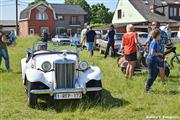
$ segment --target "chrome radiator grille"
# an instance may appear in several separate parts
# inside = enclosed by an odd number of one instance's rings
[[[75,84],[75,61],[56,61],[54,65],[56,66],[54,66],[55,70],[55,76],[56,84],[56,88],[74,88]]]

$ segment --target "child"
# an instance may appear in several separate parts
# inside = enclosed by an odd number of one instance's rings
[[[148,75],[149,73],[146,85],[145,91],[148,92],[151,90],[151,85],[152,87],[153,83],[155,80],[158,74],[158,56],[162,55],[159,53],[158,52],[158,42],[160,39],[160,31],[157,29],[156,29],[152,31],[151,34],[151,35],[153,39],[151,43],[150,42],[149,52],[147,57],[147,61],[145,62],[147,62],[148,70]]]

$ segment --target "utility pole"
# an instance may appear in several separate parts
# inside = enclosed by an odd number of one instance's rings
[[[16,34],[19,35],[18,22],[18,0],[16,0]]]

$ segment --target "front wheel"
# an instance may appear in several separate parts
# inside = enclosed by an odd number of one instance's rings
[[[175,68],[174,67],[175,64],[180,64],[180,57],[179,59],[180,55],[180,54],[173,56],[170,61],[171,67]]]
[[[35,107],[37,104],[37,95],[36,95],[29,92],[35,88],[35,84],[31,83],[33,82],[28,82],[27,87],[27,98],[28,96],[27,101],[27,105],[32,108],[36,108]]]
[[[170,73],[170,71],[169,67],[165,67],[165,76],[168,77]]]
[[[100,99],[101,101],[102,95],[102,90],[98,91],[90,92],[87,92],[87,95],[90,99],[99,101]],[[102,85],[101,81],[92,80],[90,81],[86,84],[86,87],[102,87]]]

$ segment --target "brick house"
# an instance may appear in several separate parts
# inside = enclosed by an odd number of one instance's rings
[[[80,32],[82,28],[83,30],[84,24],[84,17],[86,14],[86,12],[78,5],[74,5],[58,4],[51,4],[51,5],[55,12],[56,16],[56,34],[59,34],[61,29],[66,29],[68,34],[73,34],[77,32]]]
[[[122,27],[117,27],[117,31],[124,32],[126,32],[125,27],[126,26],[122,26],[130,23],[135,25],[135,29],[138,31],[147,31],[148,27],[152,21],[158,21],[162,24],[160,25],[165,25],[168,23],[172,24],[180,22],[180,0],[119,0],[118,5],[117,3],[116,9],[112,22],[114,24],[117,26],[121,26]],[[176,30],[178,29],[178,26],[176,26],[171,29]]]
[[[83,28],[84,22],[84,15],[87,13],[78,5],[73,5],[57,4],[53,4],[39,3],[37,4],[28,6],[27,8],[22,11],[21,10],[19,24],[20,32],[20,36],[25,36],[33,34],[41,35],[43,32],[47,32],[51,34],[52,36],[56,34],[60,34],[61,29],[66,29],[68,34],[72,34]]]

